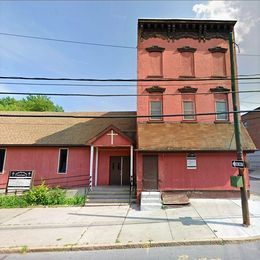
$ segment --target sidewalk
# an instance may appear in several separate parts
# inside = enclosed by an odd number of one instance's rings
[[[251,216],[251,227],[242,227],[241,208],[239,200],[217,199],[192,199],[190,205],[188,206],[150,212],[146,211],[139,211],[136,206],[81,207],[55,208],[5,209],[0,209],[0,252],[18,252],[22,250],[31,251],[66,250],[85,250],[111,248],[134,247],[152,246],[196,243],[223,243],[223,241],[228,241],[244,239],[260,239],[260,197],[252,195],[249,203]]]

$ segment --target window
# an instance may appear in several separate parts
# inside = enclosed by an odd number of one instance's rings
[[[162,53],[160,52],[151,52],[149,53],[150,59],[150,63],[149,76],[162,76]]]
[[[227,49],[219,46],[217,46],[215,47],[207,49],[212,53],[212,76],[215,77],[226,77],[226,55]]]
[[[183,105],[184,115],[183,119],[186,120],[195,120],[195,115],[189,115],[191,114],[195,114],[194,103],[193,101],[183,101]]]
[[[182,72],[181,76],[185,77],[185,76],[189,77],[193,77],[194,75],[194,54],[190,52],[183,52],[181,55],[181,64]]]
[[[0,173],[3,173],[5,160],[6,150],[7,149],[0,149]]]
[[[191,153],[190,152],[187,156],[187,169],[197,169],[197,164],[196,155]]]
[[[224,100],[219,100],[217,101],[216,102],[216,112],[218,113],[227,112],[227,102]],[[216,114],[216,120],[224,120],[222,121],[228,120],[228,115],[227,113],[225,114]]]
[[[160,101],[150,101],[150,110],[151,120],[162,120],[162,102]]]
[[[67,172],[67,168],[68,154],[68,149],[60,149],[59,154],[59,160],[58,173],[65,173]]]

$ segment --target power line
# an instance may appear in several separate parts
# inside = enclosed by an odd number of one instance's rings
[[[13,37],[28,38],[32,39],[43,40],[59,42],[77,44],[86,45],[104,47],[118,48],[129,49],[137,49],[136,47],[130,46],[119,45],[107,44],[98,43],[88,42],[78,41],[70,40],[60,39],[45,37],[36,36],[26,35],[17,34],[7,33],[0,32],[0,35],[10,36]]]
[[[86,97],[126,97],[145,96],[151,96],[151,94],[99,94],[79,93],[49,93],[43,92],[45,93],[39,92],[16,92],[2,91],[1,93],[0,91],[0,95],[31,95],[50,96],[57,96]],[[200,95],[219,94],[226,94],[233,93],[232,91],[221,91],[217,92],[208,92],[188,93],[184,93],[185,94]],[[162,93],[158,94],[153,94],[153,96],[157,95],[162,96],[168,96],[183,95],[183,93]],[[234,93],[259,93],[260,91],[260,90],[247,90],[243,91],[235,91]]]
[[[84,78],[61,78],[41,77],[30,77],[10,76],[0,76],[0,79],[22,80],[30,80],[51,81],[76,81],[97,82],[160,82],[181,81],[224,81],[232,79],[230,77],[220,78],[219,77],[215,78],[210,77],[190,78],[156,78],[134,79],[110,78],[112,79]],[[237,80],[251,80],[260,79],[260,77],[238,77],[234,79]]]
[[[100,116],[95,116],[87,115],[89,116],[77,115],[73,115],[69,114],[66,115],[55,112],[56,114],[27,114],[9,114],[5,113],[1,114],[0,112],[0,117],[12,117],[33,118],[43,118],[41,117],[48,118],[68,118],[97,119],[106,119],[110,118],[111,119],[116,118],[114,119],[121,118],[126,118],[124,119],[131,118],[140,118],[165,117],[172,117],[191,116],[195,116],[216,115],[223,115],[237,113],[241,113],[256,112],[260,112],[260,108],[259,110],[241,110],[237,111],[217,112],[200,113],[182,114],[166,114],[153,116],[149,115],[127,115],[129,116],[123,115],[108,116],[104,115]]]
[[[46,37],[37,36],[18,34],[10,33],[0,32],[0,35],[12,37],[26,38],[30,39],[41,40],[52,41],[56,42],[67,43],[76,44],[93,46],[104,47],[118,48],[127,49],[131,49],[136,50],[137,48],[137,47],[126,45],[125,45],[105,44],[101,43],[88,42],[71,40],[61,39]],[[260,54],[253,54],[239,53],[236,55],[243,56],[250,56],[248,57],[256,56],[256,57],[260,56]]]
[[[137,85],[135,84],[91,84],[83,84],[63,83],[35,83],[15,82],[5,82],[1,81],[0,84],[11,85],[17,85],[36,86],[69,86],[88,87],[135,87],[136,89]],[[192,83],[192,86],[198,85],[200,86],[205,85],[205,86],[210,84],[214,85],[216,83],[212,82],[208,82],[210,83]],[[256,82],[242,82],[238,83],[241,85],[254,84],[260,84],[260,81]],[[168,84],[160,84],[160,86],[176,86],[176,84],[166,83]],[[150,84],[142,85],[140,84],[137,86],[142,87],[147,87],[152,85]]]

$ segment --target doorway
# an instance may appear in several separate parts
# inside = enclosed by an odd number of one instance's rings
[[[158,156],[156,155],[144,155],[143,158],[143,189],[146,190],[158,190]]]

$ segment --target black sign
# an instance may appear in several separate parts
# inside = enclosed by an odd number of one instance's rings
[[[232,167],[237,168],[245,168],[245,162],[241,160],[233,160],[232,163]]]
[[[11,191],[23,191],[28,190],[31,188],[33,173],[33,171],[10,171],[9,173],[8,184],[7,182],[6,192]]]

